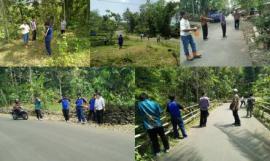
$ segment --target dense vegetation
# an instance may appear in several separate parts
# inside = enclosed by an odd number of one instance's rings
[[[55,110],[60,110],[59,105],[57,105],[57,101],[61,98],[62,95],[65,95],[72,99],[72,103],[75,102],[78,93],[81,93],[83,97],[90,99],[96,91],[100,92],[106,100],[108,106],[129,108],[134,106],[134,80],[135,74],[133,69],[127,68],[118,69],[114,68],[101,68],[97,69],[89,68],[29,68],[0,68],[0,107],[9,106],[13,103],[16,98],[18,98],[25,104],[31,104],[35,96],[39,96],[44,103],[44,109]]]
[[[77,61],[83,59],[85,60],[82,65],[90,65],[89,47],[90,48],[88,33],[89,35],[89,15],[90,1],[88,0],[39,0],[28,1],[24,0],[1,0],[0,3],[1,8],[0,11],[0,35],[1,53],[7,56],[6,60],[13,59],[17,59],[23,65],[35,65],[39,64],[69,66],[80,66],[74,63]],[[37,43],[30,43],[30,48],[26,49],[22,47],[21,34],[19,27],[25,19],[29,24],[32,17],[36,17],[37,27]],[[41,61],[45,55],[43,37],[45,30],[44,23],[48,21],[52,23],[54,31],[52,45],[54,56],[52,59],[46,57],[46,61]],[[67,23],[67,32],[64,36],[60,36],[60,25],[61,19],[65,18]],[[23,58],[22,53],[25,53],[25,57],[30,57],[31,59],[27,60],[22,60]],[[10,53],[15,56],[11,59]],[[31,60],[35,58],[35,60]]]

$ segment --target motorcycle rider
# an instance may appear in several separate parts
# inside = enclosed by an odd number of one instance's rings
[[[19,114],[22,108],[20,103],[19,99],[15,99],[15,102],[13,107],[13,111],[17,116]]]

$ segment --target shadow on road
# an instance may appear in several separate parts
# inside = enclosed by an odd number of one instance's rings
[[[235,147],[239,152],[241,152],[244,157],[249,158],[252,160],[261,161],[269,160],[270,156],[270,140],[261,134],[256,132],[254,133],[240,127],[232,127],[232,125],[220,125],[216,124],[215,126],[225,134],[228,136],[229,140]]]

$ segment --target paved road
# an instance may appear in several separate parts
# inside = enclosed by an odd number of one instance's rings
[[[91,161],[134,161],[134,138],[133,134],[124,134],[103,129],[97,129],[69,124],[63,122],[33,121],[22,121],[24,120],[16,121],[12,120],[9,118],[0,118],[0,160],[3,161]]]
[[[183,47],[181,51],[181,65],[186,66],[251,66],[252,64],[250,55],[248,53],[248,47],[246,44],[242,31],[236,31],[234,28],[234,21],[232,16],[227,16],[227,33],[228,37],[226,39],[222,38],[222,32],[221,28],[220,23],[209,23],[209,36],[208,34],[209,40],[204,42],[202,39],[202,32],[200,28],[200,38],[194,38],[196,42],[198,50],[203,56],[201,59],[197,59],[191,62],[186,61],[183,49]],[[182,47],[182,41],[181,44]]]
[[[269,160],[270,156],[270,131],[263,126],[259,121],[254,118],[249,119],[245,117],[246,113],[245,109],[240,111],[240,115],[242,123],[242,127],[235,127],[230,124],[233,122],[233,117],[231,112],[228,108],[230,104],[224,104],[210,114],[207,127],[205,128],[199,128],[193,127],[189,132],[189,138],[185,140],[181,140],[173,149],[159,160],[169,161],[227,161],[264,161]]]

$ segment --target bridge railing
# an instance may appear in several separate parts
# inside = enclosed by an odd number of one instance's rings
[[[265,123],[267,124],[265,125],[270,127],[270,104],[269,102],[257,101],[259,102],[255,104],[255,109],[254,113],[255,117],[259,118],[261,120]]]
[[[150,145],[150,140],[148,139],[146,131],[144,130],[141,132],[136,133],[136,129],[143,129],[143,125],[138,125],[136,126],[135,127],[135,149],[139,149],[146,146]],[[197,118],[200,114],[200,109],[198,104],[194,104],[196,105],[189,106],[185,108],[188,112],[187,113],[183,113],[182,117],[184,121],[184,124],[187,124],[191,122]],[[163,127],[165,128],[165,135],[166,135],[170,134],[173,130],[172,125],[171,127],[170,117],[166,113],[161,119],[163,123]],[[217,105],[218,101],[216,100],[212,101],[209,109],[211,109]]]

